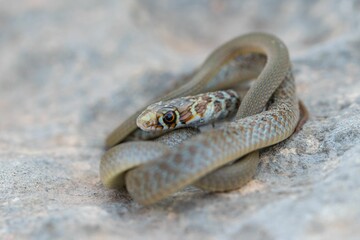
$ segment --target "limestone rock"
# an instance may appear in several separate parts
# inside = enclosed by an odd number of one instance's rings
[[[283,0],[263,1],[129,1],[47,1],[25,0],[0,3],[0,73],[0,239],[238,239],[357,239],[360,234],[360,55],[360,2],[355,0],[343,1],[287,1]],[[104,137],[128,115],[152,98],[175,86],[180,78],[195,69],[214,48],[230,38],[250,31],[266,31],[276,34],[287,43],[291,54],[299,95],[309,109],[311,116],[301,131],[282,143],[262,151],[261,161],[256,178],[240,190],[227,193],[212,194],[190,187],[153,206],[144,207],[134,202],[127,193],[105,189],[100,182],[98,174],[99,160],[104,151]]]

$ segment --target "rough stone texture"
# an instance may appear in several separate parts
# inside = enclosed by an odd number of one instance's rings
[[[0,223],[0,239],[141,239],[145,238],[168,239],[355,239],[360,236],[360,15],[360,1],[351,0],[305,1],[274,0],[270,1],[189,1],[129,1],[96,1],[92,0],[66,1],[25,0],[21,1],[0,1]],[[299,94],[309,109],[311,116],[303,130],[286,141],[262,152],[257,177],[241,190],[213,195],[191,187],[158,204],[148,207],[143,207],[132,201],[127,193],[108,190],[101,185],[98,174],[98,166],[105,136],[130,113],[154,96],[161,94],[174,86],[182,75],[191,72],[214,48],[230,38],[249,31],[266,31],[276,34],[288,44],[292,57]]]

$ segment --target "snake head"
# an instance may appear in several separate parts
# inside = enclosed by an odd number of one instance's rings
[[[149,105],[137,118],[137,126],[145,131],[162,131],[185,127],[198,127],[205,124],[220,120],[235,114],[239,106],[240,101],[235,91],[231,90],[221,91],[200,94],[195,96],[181,97],[166,101],[163,101]]]
[[[165,105],[167,106],[163,106],[161,102],[156,104],[153,104],[147,107],[138,117],[136,122],[138,127],[145,131],[161,131],[176,128],[178,123],[179,113],[176,107]]]

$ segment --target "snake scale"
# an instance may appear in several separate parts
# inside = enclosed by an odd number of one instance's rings
[[[199,134],[194,134],[188,129],[181,129],[166,134],[175,139],[182,138],[187,139],[174,147],[170,147],[158,141],[138,141],[126,142],[116,145],[139,130],[136,125],[136,118],[144,109],[131,116],[108,136],[106,143],[107,147],[113,147],[105,153],[100,162],[100,177],[104,185],[111,188],[126,188],[132,197],[138,202],[145,205],[154,203],[164,198],[190,184],[211,191],[226,191],[236,189],[244,185],[254,176],[259,160],[259,149],[275,144],[288,138],[295,130],[300,118],[299,102],[296,95],[295,84],[292,74],[288,51],[284,43],[275,36],[265,33],[252,33],[237,37],[216,49],[195,72],[190,78],[188,82],[166,95],[153,101],[156,102],[215,90],[224,89],[247,80],[256,79],[242,99],[239,109],[234,118],[217,129],[213,129]]]

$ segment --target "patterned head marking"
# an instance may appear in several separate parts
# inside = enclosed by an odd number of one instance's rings
[[[211,92],[194,96],[183,97],[151,104],[147,109],[140,114],[137,119],[137,126],[145,131],[161,131],[184,127],[196,127],[218,120],[220,120],[235,114],[239,106],[240,101],[236,93],[232,90],[225,91]]]

